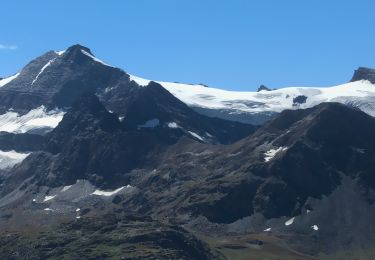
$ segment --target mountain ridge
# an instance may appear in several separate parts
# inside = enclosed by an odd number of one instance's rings
[[[363,80],[328,89],[291,88],[240,94],[241,99],[231,92],[212,89],[198,85],[187,87],[199,91],[186,93],[185,85],[150,81],[137,78],[98,60],[89,49],[76,45],[63,52],[50,52],[28,64],[20,74],[0,89],[0,99],[4,112],[0,117],[0,128],[7,131],[0,133],[0,194],[0,256],[12,251],[21,256],[24,248],[37,259],[43,257],[68,256],[119,257],[132,250],[134,258],[173,258],[231,259],[232,255],[276,258],[314,259],[323,255],[336,256],[346,250],[371,252],[375,244],[375,221],[375,161],[375,119],[372,115],[372,83]],[[227,115],[238,116],[237,111],[269,113],[266,122],[258,126],[209,117],[196,112],[191,103],[180,101],[192,97],[197,98],[213,109],[229,108]],[[88,242],[90,250],[81,251],[83,240]],[[47,254],[45,248],[54,247]]]

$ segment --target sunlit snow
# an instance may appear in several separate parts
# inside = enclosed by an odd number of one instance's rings
[[[17,78],[20,74],[21,73],[18,73],[14,75],[7,78],[5,78],[1,80],[0,81],[0,87],[3,87],[4,86],[13,80]]]
[[[0,149],[0,169],[3,169],[10,168],[17,164],[18,163],[22,162],[30,153],[20,153],[13,150],[11,151],[1,151]]]
[[[190,131],[188,131],[192,136],[202,141],[204,141],[204,140],[201,136],[194,132]]]
[[[63,50],[62,51],[58,51],[54,52],[58,55],[61,56],[67,51],[65,50]]]
[[[31,85],[35,85],[34,84],[38,79],[40,75],[44,72],[46,68],[50,66],[56,59],[57,58],[55,58],[51,60],[46,64],[42,67],[40,71],[32,82]]]
[[[267,162],[274,158],[275,155],[280,152],[283,151],[287,150],[287,147],[280,147],[276,149],[271,149],[268,151],[264,153],[265,157],[264,159],[266,163]]]
[[[105,196],[111,196],[118,193],[119,192],[125,188],[131,188],[131,186],[130,185],[126,185],[128,186],[121,187],[115,190],[111,191],[105,191],[97,189],[92,193],[92,195]]]
[[[285,226],[287,226],[292,225],[295,219],[295,217],[292,218],[285,222]]]
[[[320,230],[318,229],[320,228],[316,225],[311,226],[312,229],[316,231]]]
[[[71,185],[67,185],[69,186],[64,186],[61,191],[62,192],[64,192],[68,190],[73,186]]]
[[[49,201],[55,198],[56,196],[57,195],[53,195],[49,196],[45,196],[44,200],[42,201],[45,202]]]
[[[323,102],[337,102],[351,105],[355,104],[366,113],[375,116],[375,84],[365,80],[352,82],[336,86],[326,87],[288,87],[270,91],[252,92],[231,91],[209,87],[199,84],[189,84],[155,81],[161,85],[179,99],[188,105],[198,107],[212,109],[229,109],[234,111],[254,113],[265,112],[280,112],[286,109],[292,109],[312,107]],[[130,74],[130,79],[135,81],[141,86],[147,86],[150,81]],[[307,98],[305,103],[300,104],[296,104],[293,99],[300,96],[304,96]],[[371,99],[371,106],[366,100],[367,98]]]
[[[55,128],[62,119],[65,113],[59,110],[55,110],[47,111],[45,107],[41,106],[28,112],[28,113],[24,115],[20,115],[14,111],[10,111],[4,114],[0,115],[0,131],[15,133],[24,133],[33,130],[43,128]]]
[[[85,55],[89,57],[95,61],[102,64],[103,65],[111,67],[113,66],[111,66],[108,64],[107,64],[94,56],[93,55],[89,53],[84,50],[81,49],[81,52]]]
[[[130,80],[136,82],[138,85],[142,86],[146,86],[152,81],[148,80],[132,75],[128,75],[130,76]]]
[[[169,122],[168,125],[169,128],[179,128],[178,124],[174,122]]]

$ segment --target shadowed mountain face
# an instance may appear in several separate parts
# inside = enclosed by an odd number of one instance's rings
[[[50,107],[65,107],[69,106],[83,93],[90,90],[94,92],[104,92],[104,88],[116,84],[124,78],[125,84],[130,85],[129,77],[122,71],[95,61],[90,57],[91,53],[89,49],[79,45],[76,45],[71,47],[63,53],[49,52],[29,63],[20,73],[18,77],[0,89],[0,96],[2,111],[6,111],[10,107],[21,112],[43,105]]]

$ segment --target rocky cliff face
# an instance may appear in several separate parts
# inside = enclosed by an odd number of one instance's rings
[[[368,68],[364,67],[359,67],[355,72],[351,80],[352,82],[362,80],[367,80],[374,84],[375,84],[375,69]]]

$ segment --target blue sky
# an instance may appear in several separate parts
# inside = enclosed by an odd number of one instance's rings
[[[327,86],[346,82],[351,78],[353,70],[359,66],[375,67],[375,31],[374,20],[375,0],[316,0],[312,1],[290,0],[112,0],[56,0],[52,1],[42,0],[3,0],[1,4],[0,29],[0,75],[5,76],[16,72],[32,59],[49,50],[61,50],[75,43],[79,43],[89,47],[96,56],[109,63],[133,74],[150,79],[191,83],[204,83],[214,87],[236,90],[255,90],[261,83],[273,88],[288,86]]]

